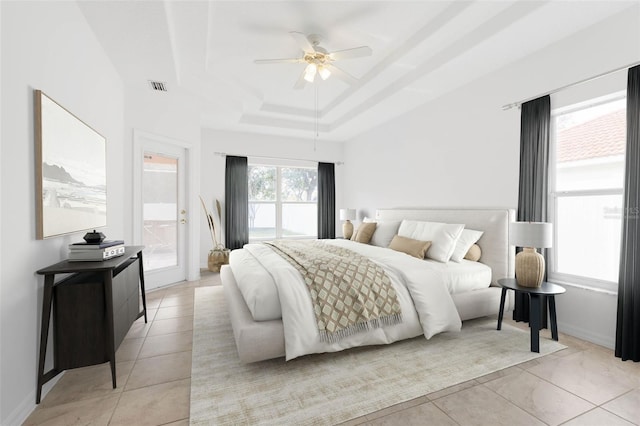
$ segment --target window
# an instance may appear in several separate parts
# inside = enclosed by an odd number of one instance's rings
[[[615,290],[618,281],[624,174],[624,159],[626,135],[626,100],[623,92],[616,95],[593,100],[589,102],[570,106],[552,113],[549,209],[554,226],[554,242],[549,273],[550,279]]]
[[[249,180],[249,237],[251,241],[286,238],[317,238],[317,168],[305,167],[277,166],[256,164],[250,164],[248,168]]]

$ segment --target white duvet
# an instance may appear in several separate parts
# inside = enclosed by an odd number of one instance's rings
[[[256,291],[273,298],[273,285],[277,290],[277,296],[284,328],[286,359],[289,360],[305,354],[339,351],[351,347],[389,343],[414,337],[422,334],[428,339],[440,332],[461,330],[461,321],[449,292],[438,271],[425,265],[424,261],[395,251],[345,240],[326,240],[327,243],[347,248],[368,257],[383,267],[394,285],[402,311],[403,323],[355,334],[334,343],[320,342],[312,306],[307,287],[298,271],[269,247],[261,244],[246,244],[243,251],[232,251],[230,261],[232,271],[245,300],[252,300],[254,304],[261,303]],[[261,286],[248,285],[248,281],[261,279]]]

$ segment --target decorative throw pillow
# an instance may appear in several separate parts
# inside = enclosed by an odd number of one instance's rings
[[[353,234],[351,240],[355,241],[360,243],[369,244],[370,240],[376,229],[377,223],[361,223]]]
[[[476,261],[476,262],[480,260],[482,254],[480,246],[474,243],[463,258],[472,261]]]
[[[391,249],[405,253],[420,259],[424,259],[426,254],[428,250],[431,245],[431,241],[424,241],[416,240],[404,237],[395,234],[389,246]]]
[[[388,247],[393,238],[397,234],[401,221],[377,221],[371,218],[365,217],[363,222],[368,223],[377,223],[376,229],[371,239],[370,244],[375,246],[384,247]]]
[[[459,262],[462,260],[473,244],[477,243],[483,234],[483,231],[478,231],[464,228],[459,238],[456,243],[454,251],[450,259],[455,262]]]
[[[427,257],[444,263],[448,262],[455,248],[455,245],[464,227],[464,224],[452,224],[407,220],[403,220],[398,230],[398,235],[409,238],[422,241],[431,241],[432,244],[427,253]]]

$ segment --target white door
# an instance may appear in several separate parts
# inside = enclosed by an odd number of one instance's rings
[[[138,239],[145,248],[143,252],[145,283],[148,289],[186,280],[187,263],[186,249],[188,212],[186,199],[187,165],[185,148],[146,137],[142,139],[142,158],[138,160],[142,163],[140,187],[134,202],[137,203],[138,219],[142,221],[138,229]]]

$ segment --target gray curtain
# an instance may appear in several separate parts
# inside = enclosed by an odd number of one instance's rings
[[[332,163],[318,163],[318,200],[317,204],[318,214],[317,222],[318,228],[318,239],[335,238],[335,165]]]
[[[520,162],[517,221],[526,221],[547,222],[547,203],[550,125],[550,98],[548,95],[525,103],[521,106]],[[515,293],[515,308],[512,316],[515,321],[529,321],[529,299],[527,294]],[[542,326],[547,327],[546,303]],[[542,254],[546,258],[545,249]]]
[[[640,65],[628,70],[627,101],[627,136],[625,170],[624,198],[622,224],[622,236],[619,279],[615,356],[625,360],[640,361],[640,271],[637,264],[640,259],[640,228],[639,224],[640,216]]]
[[[249,238],[248,225],[248,166],[246,157],[226,156],[225,181],[225,236],[226,248],[233,249],[242,248],[244,244],[248,243]]]

